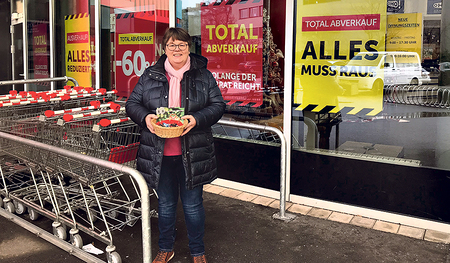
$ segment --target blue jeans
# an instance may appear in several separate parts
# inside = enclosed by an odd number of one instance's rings
[[[163,158],[159,183],[157,191],[158,197],[158,213],[159,241],[159,249],[168,253],[173,250],[176,232],[175,227],[178,198],[180,197],[182,202],[188,235],[190,252],[192,256],[199,256],[205,254],[205,251],[203,239],[205,231],[205,213],[203,205],[203,187],[199,186],[191,190],[187,190],[185,184],[185,174],[181,156],[167,157]]]

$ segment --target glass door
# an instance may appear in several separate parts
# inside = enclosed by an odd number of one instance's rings
[[[102,35],[101,46],[110,52],[101,52],[103,67],[110,65],[111,87],[118,91],[118,96],[124,97],[128,97],[131,93],[139,78],[143,73],[146,68],[154,64],[164,52],[162,46],[162,38],[166,30],[169,26],[169,1],[144,0],[146,1],[134,1],[118,3],[106,1],[102,1]],[[104,19],[107,13],[110,19]],[[104,76],[110,72],[102,72]],[[109,27],[104,26],[109,23]],[[110,64],[106,64],[108,59]]]
[[[11,48],[12,70],[12,80],[17,80],[24,79],[24,72],[23,49],[23,27],[24,19],[23,4],[23,0],[19,1],[11,1],[11,42],[12,46]],[[24,90],[24,85],[13,85],[12,89],[20,91]]]

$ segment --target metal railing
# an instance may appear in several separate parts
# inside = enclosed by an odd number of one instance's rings
[[[281,144],[280,165],[280,211],[273,216],[274,218],[283,220],[287,221],[291,220],[296,217],[291,214],[286,213],[286,161],[287,149],[286,140],[284,136],[283,132],[278,129],[273,127],[255,124],[224,120],[219,120],[217,124],[239,128],[258,130],[264,132],[271,132],[276,134],[279,138],[280,144]]]
[[[77,86],[79,85],[77,81],[74,78],[65,76],[63,77],[48,78],[36,79],[32,79],[14,80],[4,81],[0,81],[0,86],[8,85],[12,85],[27,84],[34,83],[51,82],[64,81],[67,83],[68,81],[72,81],[76,87]]]
[[[141,197],[142,229],[143,257],[143,263],[150,263],[152,258],[151,253],[151,230],[150,219],[151,215],[150,210],[150,199],[148,186],[143,176],[136,170],[130,167],[116,163],[100,159],[90,156],[46,144],[1,132],[0,133],[0,139],[2,139],[34,148],[82,162],[87,163],[127,174],[134,178],[138,185]],[[63,243],[61,247],[65,246]]]
[[[299,117],[298,121],[302,121],[304,122],[308,129],[308,131],[304,145],[306,149],[314,149],[318,147],[318,128],[315,122],[310,118],[303,116],[304,117]]]

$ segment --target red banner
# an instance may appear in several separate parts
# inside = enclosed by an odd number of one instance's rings
[[[380,30],[380,14],[357,14],[353,15],[326,16],[302,17],[302,32],[315,31],[338,31],[367,30]]]
[[[219,4],[201,5],[201,25],[202,55],[209,59],[208,68],[213,74],[216,79],[223,96],[229,105],[239,102],[241,107],[251,103],[254,108],[262,105],[263,75],[262,59],[263,55],[263,1],[223,1]]]
[[[49,78],[49,53],[48,30],[48,24],[42,23],[40,24],[34,24],[32,28],[33,36],[33,53],[34,61],[33,59],[34,67],[34,79],[45,78]],[[48,82],[44,83],[36,84],[39,86],[48,86],[49,84]]]
[[[67,33],[67,44],[72,44],[85,43],[89,43],[89,32],[87,31],[83,31],[85,32],[81,32]]]
[[[154,64],[163,52],[163,48],[161,47],[162,37],[168,25],[168,17],[157,15],[161,12],[150,11],[145,12],[116,14],[115,44],[115,83],[118,96],[128,97],[131,93],[139,78],[147,67]]]

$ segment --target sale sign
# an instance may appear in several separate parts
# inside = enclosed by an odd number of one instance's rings
[[[66,75],[77,80],[80,86],[87,87],[91,87],[92,83],[91,66],[92,61],[91,57],[90,42],[89,14],[85,13],[80,14],[65,16],[65,27],[66,31],[65,38],[65,47]]]
[[[229,106],[236,103],[239,106],[251,105],[253,107],[257,107],[262,104],[263,92],[263,73],[262,58],[263,54],[262,50],[263,46],[263,1],[236,1],[229,5],[227,1],[223,1],[219,5],[213,4],[208,5],[204,4],[201,7],[201,25],[202,55],[208,58],[208,68],[212,73],[216,80],[224,98]]]
[[[349,114],[355,114],[366,108],[371,110],[366,115],[377,115],[383,108],[383,71],[376,68],[380,63],[385,47],[386,17],[386,1],[380,0],[369,0],[362,2],[358,0],[343,0],[338,2],[323,0],[298,2],[296,11],[297,15],[295,45],[294,103],[300,105],[296,110],[303,110],[315,112],[326,111],[334,114],[345,108],[350,108]]]
[[[49,78],[49,53],[48,30],[48,24],[42,23],[38,24],[33,24],[32,30],[33,46],[33,53],[34,61],[33,59],[34,67],[34,78],[38,79],[41,78]],[[47,82],[45,83],[36,84],[44,88],[50,84]]]
[[[116,15],[115,42],[115,83],[118,96],[128,97],[134,88],[139,78],[147,67],[154,64],[163,53],[163,48],[161,47],[162,37],[168,25],[168,18],[164,17],[158,16],[158,12],[150,11],[142,12],[119,14]]]
[[[296,109],[317,112],[325,109],[329,112],[336,113],[345,107],[352,108],[349,114],[355,114],[365,108],[372,109],[367,115],[375,115],[382,110],[383,81],[382,70],[377,70],[385,48],[386,16],[386,0],[369,0],[365,1],[353,0],[330,1],[324,0],[316,1],[297,1],[296,13],[295,48],[294,103],[300,106]]]

